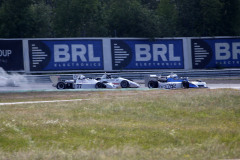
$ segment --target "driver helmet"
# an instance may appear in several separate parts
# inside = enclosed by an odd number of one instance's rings
[[[178,79],[178,78],[177,74],[171,74],[171,76],[170,77],[174,79]]]
[[[80,75],[79,78],[81,80],[86,79],[86,77],[84,75]]]

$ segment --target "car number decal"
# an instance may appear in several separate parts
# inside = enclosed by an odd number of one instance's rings
[[[76,84],[76,88],[78,88],[78,89],[82,87],[82,84]]]
[[[173,89],[177,88],[176,84],[166,84],[159,87],[162,88],[169,89]]]

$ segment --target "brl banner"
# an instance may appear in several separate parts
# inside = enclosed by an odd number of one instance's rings
[[[207,39],[192,39],[191,41],[192,55],[192,59],[193,69],[215,68],[221,67],[222,68],[239,68],[240,66],[240,39],[238,38],[225,38],[209,39],[205,38]]]
[[[183,45],[183,41],[180,39],[156,39],[152,41],[148,40],[130,39],[111,39],[112,64],[113,70],[120,70],[127,69],[125,70],[136,69],[182,69],[184,68]]]
[[[31,71],[52,71],[73,70],[101,70],[104,68],[103,63],[103,53],[102,40],[94,39],[89,40],[82,39],[72,40],[28,40],[29,46],[30,70]]]
[[[0,67],[7,71],[15,71],[24,70],[23,59],[23,53],[22,40],[0,40]]]

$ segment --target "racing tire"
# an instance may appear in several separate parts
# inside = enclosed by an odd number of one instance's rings
[[[129,88],[129,82],[125,80],[121,81],[120,86],[121,84],[121,88]]]
[[[182,84],[183,88],[189,88],[189,82],[187,81],[182,81]]]
[[[96,89],[101,88],[106,88],[106,85],[102,84],[104,83],[98,82],[95,84],[95,87]]]
[[[151,88],[158,88],[158,81],[149,81],[148,83],[148,87]]]
[[[64,82],[58,82],[56,87],[58,88],[56,89],[65,89],[65,87],[66,87]]]
[[[107,88],[107,87],[104,83],[103,81],[102,86],[102,88]],[[107,81],[106,83],[108,83]]]

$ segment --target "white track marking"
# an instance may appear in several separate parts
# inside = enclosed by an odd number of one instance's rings
[[[7,105],[13,105],[26,104],[30,104],[45,103],[49,103],[64,102],[69,102],[76,101],[91,100],[89,99],[73,99],[69,100],[58,100],[44,101],[32,101],[20,102],[16,102],[4,103],[0,103],[0,106]]]

